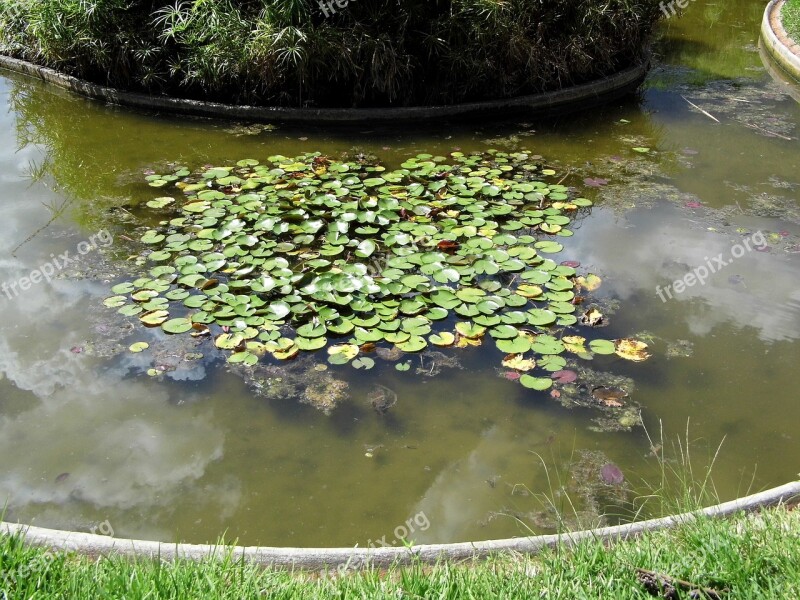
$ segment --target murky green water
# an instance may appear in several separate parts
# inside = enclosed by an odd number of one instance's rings
[[[544,155],[576,187],[587,177],[604,178],[609,184],[586,191],[599,204],[569,238],[563,256],[604,277],[601,295],[612,319],[604,338],[647,332],[653,336],[653,358],[642,364],[598,356],[593,369],[633,378],[645,426],[657,438],[661,425],[668,446],[688,429],[699,468],[724,438],[713,478],[722,499],[796,478],[800,465],[798,375],[800,352],[800,106],[764,69],[755,46],[763,2],[695,0],[683,19],[666,22],[655,68],[640,96],[602,110],[546,122],[517,122],[430,127],[421,130],[265,128],[135,113],[92,103],[13,75],[0,77],[0,95],[9,108],[0,115],[0,282],[14,282],[107,227],[116,236],[113,244],[23,292],[0,295],[0,499],[8,499],[8,519],[87,531],[106,520],[117,536],[202,542],[223,534],[242,543],[272,545],[363,545],[382,538],[391,544],[396,527],[424,511],[426,524],[411,536],[418,542],[441,542],[516,535],[553,528],[540,498],[565,483],[581,507],[623,514],[643,479],[656,484],[659,470],[645,431],[598,432],[599,409],[565,409],[557,400],[499,377],[492,348],[448,352],[462,364],[435,377],[381,367],[364,374],[345,367],[335,373],[349,381],[352,399],[328,417],[303,403],[259,398],[209,350],[201,361],[184,361],[178,346],[157,356],[125,352],[130,341],[159,337],[151,331],[131,330],[101,303],[131,249],[125,210],[155,195],[142,181],[143,173],[174,161],[192,165],[319,150],[336,156],[347,150],[373,153],[391,165],[420,152],[526,147]],[[706,282],[662,302],[656,292],[721,252],[729,260],[735,246],[759,230],[768,237],[769,252],[746,251]],[[372,410],[366,397],[377,382],[397,392],[398,404],[383,418]],[[632,488],[627,492],[597,483],[599,468],[608,461],[620,466]],[[144,373],[156,363],[177,368],[155,380]],[[631,151],[639,145],[653,149],[646,155]],[[689,100],[720,121],[691,108]]]

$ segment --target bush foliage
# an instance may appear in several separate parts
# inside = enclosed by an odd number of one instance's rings
[[[230,102],[295,106],[373,106],[447,103],[506,97],[554,89],[612,73],[638,61],[661,14],[657,0],[353,0],[326,17],[318,0],[0,0],[0,51],[96,82],[136,91]]]

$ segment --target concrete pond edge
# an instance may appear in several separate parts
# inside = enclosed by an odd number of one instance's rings
[[[230,556],[265,566],[307,570],[340,569],[356,569],[367,566],[385,567],[413,562],[434,563],[440,560],[458,561],[485,557],[505,552],[535,554],[545,548],[558,545],[571,546],[588,539],[612,542],[635,537],[644,533],[670,528],[703,517],[721,517],[741,512],[750,512],[766,507],[784,504],[800,499],[800,481],[794,481],[775,488],[696,511],[622,525],[568,533],[459,543],[421,545],[409,547],[296,548],[288,547],[255,547],[170,543],[154,541],[116,538],[102,535],[42,528],[24,524],[0,522],[0,534],[19,535],[29,544],[61,551],[65,550],[93,556],[114,554],[132,557],[147,557],[171,561],[177,559],[204,560]]]
[[[650,65],[649,58],[633,66],[601,79],[555,91],[505,99],[437,106],[420,106],[385,108],[300,108],[265,106],[232,105],[123,91],[89,82],[27,61],[0,55],[0,68],[29,76],[88,98],[131,108],[201,117],[251,121],[320,124],[344,124],[387,123],[403,124],[439,120],[445,121],[484,118],[502,118],[521,115],[530,117],[547,116],[590,108],[630,94],[642,84]]]
[[[800,83],[800,43],[790,38],[781,23],[780,12],[786,0],[771,0],[765,9],[761,27],[761,40],[766,53],[788,74],[797,82]],[[794,43],[791,48],[788,43]]]

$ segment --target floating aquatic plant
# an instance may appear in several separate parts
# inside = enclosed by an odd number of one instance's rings
[[[366,161],[338,161],[317,153],[296,157],[270,156],[265,164],[249,159],[192,173],[185,167],[169,175],[153,174],[147,178],[153,188],[176,188],[184,197],[163,196],[147,202],[147,207],[166,216],[158,227],[143,232],[140,264],[148,268],[147,275],[115,286],[105,304],[149,327],[161,327],[165,333],[212,337],[216,347],[230,352],[228,362],[254,366],[266,354],[283,361],[303,352],[325,351],[329,362],[368,370],[375,364],[363,351],[386,347],[412,354],[433,346],[474,347],[489,338],[506,356],[503,366],[521,372],[521,385],[537,390],[549,389],[554,380],[540,371],[561,372],[566,366],[565,353],[591,359],[592,354],[616,354],[630,360],[646,359],[645,345],[634,340],[588,340],[569,331],[583,324],[590,332],[603,321],[590,310],[576,316],[581,290],[594,291],[601,279],[593,274],[578,277],[573,263],[559,264],[550,257],[563,249],[557,238],[573,235],[567,226],[592,203],[559,183],[546,182],[557,173],[528,152],[491,152],[479,154],[452,153],[449,158],[421,153],[394,170]]]

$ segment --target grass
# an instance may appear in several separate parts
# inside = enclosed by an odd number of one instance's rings
[[[432,104],[506,97],[552,89],[609,74],[638,62],[662,13],[657,0],[377,0],[351,3],[326,17],[316,0],[143,0],[0,0],[0,53],[27,59],[92,81],[132,90],[230,102],[303,106],[358,106]]]
[[[784,27],[791,38],[800,44],[800,0],[787,0],[782,9],[781,17]]]
[[[417,565],[336,575],[263,569],[228,558],[217,561],[163,563],[148,559],[129,560],[119,557],[91,558],[47,551],[25,546],[18,537],[0,536],[0,587],[9,599],[36,598],[386,598],[652,598],[638,577],[636,569],[643,569],[717,591],[729,598],[800,598],[800,511],[773,509],[751,516],[742,515],[722,520],[702,519],[669,531],[647,534],[636,540],[617,543],[609,547],[598,541],[586,541],[573,549],[557,548],[535,557],[505,555],[470,564]],[[687,590],[677,597],[690,597]]]

